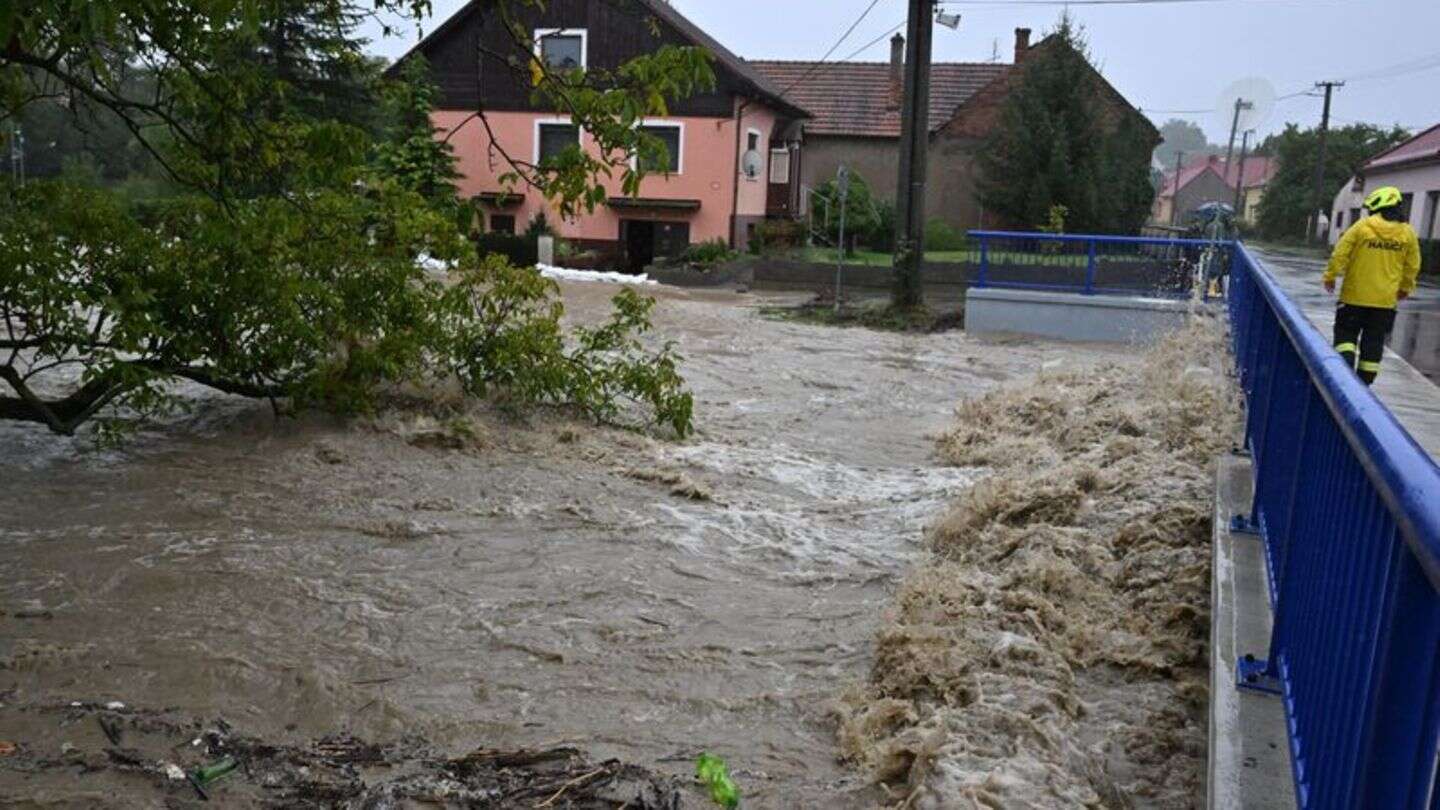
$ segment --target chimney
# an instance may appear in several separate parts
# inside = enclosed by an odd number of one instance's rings
[[[1031,29],[1027,28],[1015,28],[1015,41],[1014,64],[1020,64],[1025,60],[1026,52],[1030,46]]]
[[[890,76],[888,106],[890,110],[900,110],[903,92],[903,73],[905,57],[905,37],[898,32],[891,40]]]

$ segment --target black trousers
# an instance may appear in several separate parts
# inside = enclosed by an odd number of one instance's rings
[[[1378,375],[1386,339],[1394,324],[1396,313],[1395,309],[1360,306],[1342,303],[1337,308],[1334,331],[1334,346],[1352,368],[1356,368],[1359,376],[1366,385],[1370,385]]]

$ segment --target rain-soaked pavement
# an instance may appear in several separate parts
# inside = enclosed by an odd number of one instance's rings
[[[959,333],[921,336],[822,328],[760,318],[753,297],[659,289],[658,332],[679,342],[697,399],[698,437],[675,443],[540,415],[522,425],[487,413],[474,446],[455,450],[423,445],[413,416],[346,425],[318,417],[275,422],[263,405],[200,395],[190,415],[137,436],[123,451],[100,451],[23,426],[0,425],[0,741],[59,759],[64,743],[85,751],[105,746],[95,725],[66,725],[39,707],[97,700],[226,720],[249,735],[288,743],[342,730],[377,741],[418,734],[451,751],[564,744],[684,776],[703,749],[726,756],[752,807],[860,807],[879,799],[836,756],[829,705],[841,687],[865,675],[881,606],[920,549],[923,526],[972,476],[932,461],[933,435],[948,425],[955,402],[1051,363],[1088,363],[1115,356],[1107,351],[1042,343],[978,341]],[[165,799],[153,783],[74,768],[20,772],[0,760],[0,805],[158,807]],[[594,315],[614,288],[580,283],[565,289],[572,310]],[[680,477],[710,501],[672,494]]]
[[[1387,355],[1375,385],[1376,392],[1420,445],[1434,457],[1440,457],[1440,388],[1435,383],[1440,380],[1440,287],[1428,279],[1424,279],[1413,296],[1398,306],[1396,325],[1389,342]],[[1329,343],[1332,334],[1336,297],[1325,291],[1321,283],[1325,261],[1314,257],[1276,250],[1254,250],[1271,271],[1281,286],[1301,308]]]

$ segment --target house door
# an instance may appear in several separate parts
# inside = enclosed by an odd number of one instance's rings
[[[621,220],[621,240],[624,251],[625,269],[632,273],[641,273],[655,258],[656,222],[644,220]]]
[[[625,253],[625,266],[628,272],[639,273],[658,258],[680,255],[689,247],[690,223],[667,221],[627,219],[621,221],[621,240]]]

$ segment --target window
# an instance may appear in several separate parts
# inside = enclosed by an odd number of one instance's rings
[[[516,221],[515,216],[502,214],[490,214],[489,219],[490,226],[488,231],[492,233],[514,234]]]
[[[1434,239],[1440,236],[1436,231],[1437,213],[1437,208],[1440,208],[1440,191],[1431,191],[1427,193],[1425,214],[1422,223],[1422,239]]]
[[[536,54],[547,67],[558,70],[584,69],[587,65],[586,54],[587,33],[585,29],[540,29],[535,31]]]
[[[1350,211],[1350,220],[1352,224],[1357,222],[1361,219],[1360,208],[1351,208]]]
[[[568,148],[579,145],[579,126],[565,122],[537,122],[536,153],[535,163],[539,164],[554,159]]]
[[[1345,216],[1345,212],[1342,208],[1334,212],[1332,230],[1335,232],[1339,232],[1343,231]]]
[[[786,148],[775,148],[770,151],[770,175],[769,180],[771,184],[788,184],[790,179],[790,151]]]
[[[1400,208],[1400,212],[1401,220],[1408,223],[1411,219],[1411,215],[1413,207],[1413,193],[1403,193]]]
[[[641,132],[659,140],[665,148],[666,155],[651,154],[643,156],[640,167],[646,172],[661,172],[669,174],[680,174],[682,169],[683,131],[682,125],[665,123],[644,123],[639,128]]]
[[[756,130],[749,130],[747,137],[747,151],[758,151],[760,135],[760,132]]]

